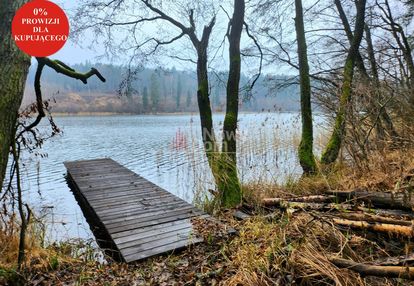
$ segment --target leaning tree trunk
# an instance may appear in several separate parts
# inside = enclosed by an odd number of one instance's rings
[[[384,128],[381,122],[384,122],[386,128],[389,134],[393,137],[399,137],[395,130],[391,119],[387,111],[385,106],[380,106],[380,104],[374,101],[377,99],[379,100],[383,98],[382,97],[380,89],[378,73],[376,65],[375,56],[369,26],[365,23],[364,28],[366,35],[367,49],[370,65],[371,65],[372,79],[369,75],[365,66],[364,61],[359,51],[357,55],[355,64],[362,76],[362,78],[374,88],[378,97],[373,99],[372,107],[369,111],[371,119],[376,128],[377,135],[380,140],[383,140],[384,136]],[[335,0],[335,4],[336,6],[350,45],[352,45],[353,37],[353,33],[342,5],[340,0]],[[378,119],[376,115],[379,111],[380,116]]]
[[[331,164],[335,162],[339,154],[345,134],[345,127],[347,111],[351,102],[351,95],[354,72],[354,68],[360,44],[362,40],[364,29],[366,0],[359,0],[356,5],[357,7],[357,12],[354,35],[350,49],[349,49],[345,64],[339,106],[336,117],[333,131],[329,141],[322,155],[321,160],[322,164],[327,165]]]
[[[373,44],[372,40],[370,27],[366,24],[364,28],[366,36],[367,48],[368,56],[371,68],[371,72],[374,80],[374,88],[378,96],[378,101],[383,99],[380,88],[380,83],[378,71]],[[394,125],[391,118],[388,113],[385,106],[381,107],[380,105],[379,109],[381,119],[384,123],[389,135],[394,138],[398,138],[399,136],[395,129]]]
[[[24,91],[25,84],[30,64],[30,57],[26,55],[17,48],[12,38],[11,31],[11,23],[17,9],[27,2],[27,0],[6,0],[0,7],[0,18],[3,22],[0,26],[0,89],[1,93],[0,98],[0,190],[4,179],[7,166],[11,143],[15,135],[16,122]]]
[[[300,84],[301,111],[302,121],[302,136],[298,152],[299,156],[299,160],[305,175],[314,173],[316,170],[316,165],[313,153],[313,125],[312,118],[311,95],[311,89],[309,71],[309,66],[307,54],[307,48],[303,17],[303,9],[301,0],[295,0],[296,15],[295,20],[296,33],[297,37],[298,55],[299,62]]]
[[[383,12],[390,27],[393,36],[399,48],[402,52],[405,61],[408,69],[407,82],[408,87],[411,93],[410,95],[409,102],[414,105],[414,93],[413,89],[414,85],[414,60],[412,54],[412,47],[407,36],[406,35],[402,26],[396,22],[392,14],[391,8],[388,0],[385,0],[384,3],[386,7],[386,11],[379,5],[380,8]]]
[[[237,146],[237,140],[236,135],[238,116],[239,92],[241,65],[240,41],[244,23],[245,7],[245,0],[235,0],[233,17],[231,20],[231,30],[228,36],[229,42],[229,59],[230,63],[229,70],[229,74],[227,84],[227,94],[226,113],[224,121],[223,130],[222,155],[220,165],[223,175],[219,188],[222,198],[222,206],[227,207],[233,207],[241,203],[242,195],[241,186],[238,178],[237,169],[237,160],[236,156]]]

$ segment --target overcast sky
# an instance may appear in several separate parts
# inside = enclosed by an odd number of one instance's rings
[[[101,58],[97,59],[97,57],[104,54],[104,47],[94,44],[92,51],[89,47],[94,36],[91,31],[83,37],[81,42],[77,43],[74,42],[69,35],[69,40],[63,48],[59,52],[52,56],[54,58],[58,58],[63,61],[71,64],[84,62],[87,61],[96,62],[96,61],[109,63],[111,61],[107,58]],[[214,30],[215,35],[221,38],[216,41],[221,42],[227,28],[228,20],[226,16],[220,8],[219,12]],[[163,65],[170,68],[174,66],[178,69],[195,69],[195,65],[188,62],[184,62],[164,57],[161,60]],[[188,54],[193,53],[193,49],[187,38],[185,38],[175,45],[170,47],[182,53],[181,57],[192,57]],[[74,11],[81,1],[65,0],[52,0],[62,7],[70,18],[74,13]],[[224,52],[222,60],[218,60],[218,69],[227,69],[227,55],[226,55],[228,47],[224,45],[223,52]],[[146,26],[145,31],[148,34],[156,34],[159,28],[156,23],[151,23]],[[113,64],[125,64],[128,58],[118,60]],[[223,0],[222,2],[221,2],[231,15],[231,7],[227,7]],[[242,42],[248,42],[251,40],[244,35],[245,40],[242,39]],[[212,42],[209,47],[214,45]],[[184,42],[185,48],[183,45]]]
[[[65,62],[72,64],[77,63],[81,63],[89,60],[90,61],[94,62],[97,54],[103,52],[96,46],[96,51],[92,51],[86,47],[88,45],[88,41],[85,41],[81,46],[77,44],[70,40],[70,35],[69,40],[61,50],[57,53],[52,56],[53,58],[57,58]],[[76,1],[70,0],[52,0],[57,4],[65,11],[69,18],[72,10],[76,7]]]

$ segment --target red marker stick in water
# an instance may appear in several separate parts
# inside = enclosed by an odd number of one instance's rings
[[[59,51],[67,41],[69,33],[69,21],[64,11],[56,4],[52,2],[44,0],[34,0],[22,6],[15,14],[12,24],[12,36],[17,45],[22,51],[31,56],[40,57],[47,57]]]

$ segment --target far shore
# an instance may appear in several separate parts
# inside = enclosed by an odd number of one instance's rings
[[[172,112],[150,113],[139,113],[141,114],[133,113],[128,113],[106,112],[79,112],[75,113],[57,112],[51,112],[52,116],[57,117],[81,116],[121,116],[119,115],[126,116],[151,116],[158,115],[156,116],[187,115],[197,115],[199,112]],[[241,111],[240,114],[249,114],[272,113],[297,113],[300,111],[259,111],[255,112],[249,111]],[[213,114],[225,114],[225,111],[216,111],[218,112],[213,112]]]

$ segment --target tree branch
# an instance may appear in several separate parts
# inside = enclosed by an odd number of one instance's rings
[[[34,89],[35,89],[37,110],[38,114],[34,122],[33,122],[28,126],[23,128],[23,129],[16,137],[16,139],[21,137],[24,132],[30,131],[39,124],[43,117],[45,117],[45,114],[43,106],[43,100],[41,88],[41,78],[44,67],[47,66],[53,69],[58,73],[61,73],[69,77],[74,78],[80,80],[85,84],[87,84],[87,80],[95,74],[102,82],[106,82],[106,80],[100,73],[97,69],[93,68],[87,73],[78,73],[72,68],[65,64],[59,60],[52,60],[48,58],[44,57],[37,57],[38,64],[37,69],[35,76]]]
[[[94,75],[96,75],[102,82],[106,82],[106,80],[100,73],[97,69],[93,68],[88,72],[86,73],[79,73],[77,72],[73,69],[64,64],[60,61],[52,60],[48,58],[35,58],[38,60],[39,64],[42,64],[47,66],[53,69],[58,73],[61,73],[69,77],[80,80],[85,84],[87,84],[87,80]]]
[[[248,24],[245,21],[244,24],[246,31],[247,35],[252,39],[255,45],[259,51],[260,55],[260,59],[259,70],[257,74],[252,82],[250,86],[250,89],[252,89],[257,81],[260,77],[262,72],[263,60],[263,52],[261,47],[257,39],[250,33]]]

